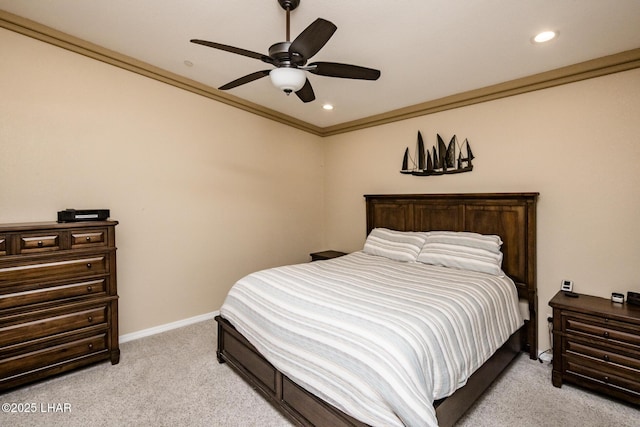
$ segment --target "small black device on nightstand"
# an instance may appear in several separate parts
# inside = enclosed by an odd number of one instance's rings
[[[636,292],[628,291],[627,294],[627,303],[633,305],[640,306],[640,293]]]

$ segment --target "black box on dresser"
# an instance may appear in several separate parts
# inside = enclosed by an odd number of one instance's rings
[[[594,390],[640,406],[640,307],[621,303],[614,303],[609,299],[580,294],[575,298],[571,298],[559,292],[548,304],[553,308],[553,364],[552,381],[554,386],[561,387],[564,381]]]
[[[115,221],[94,221],[72,223],[42,222],[38,223],[0,224],[0,392],[90,364],[108,360],[113,364],[119,363],[118,322],[118,299],[116,277]]]

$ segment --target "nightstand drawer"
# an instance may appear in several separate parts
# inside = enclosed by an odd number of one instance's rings
[[[566,371],[570,374],[575,374],[600,383],[621,388],[628,392],[630,391],[640,398],[640,382],[626,376],[619,375],[623,372],[619,371],[608,372],[596,366],[591,366],[581,363],[581,360],[568,357]]]
[[[60,233],[51,232],[46,234],[38,234],[34,233],[22,234],[18,236],[19,246],[19,253],[23,254],[54,251],[61,249],[61,238]]]
[[[566,333],[571,333],[584,334],[612,341],[618,341],[624,343],[635,345],[640,351],[640,335],[634,330],[632,325],[605,319],[607,318],[588,316],[565,316],[565,323],[563,327]]]
[[[0,328],[0,346],[10,346],[27,342],[65,332],[76,330],[95,325],[106,324],[107,320],[107,306],[106,302],[104,305],[82,309],[73,308],[66,312],[58,310],[57,311],[51,310],[44,311],[37,316],[31,315],[27,318],[23,320],[19,316],[15,316],[15,320],[10,324]]]
[[[34,304],[53,302],[64,299],[104,295],[108,288],[108,278],[100,278],[94,280],[80,281],[46,284],[38,284],[26,286],[22,286],[20,291],[10,293],[10,294],[0,294],[0,310]]]
[[[593,358],[593,359],[603,363],[608,363],[624,367],[630,368],[635,370],[634,377],[640,378],[640,354],[636,355],[632,354],[629,356],[617,353],[616,349],[596,346],[587,343],[583,344],[572,340],[566,340],[566,352]]]
[[[626,365],[621,365],[610,362],[589,357],[577,353],[567,352],[565,356],[566,370],[571,371],[578,372],[586,370],[590,370],[599,374],[590,376],[596,380],[606,382],[605,378],[618,378],[616,385],[626,387],[626,383],[630,384],[634,390],[640,392],[640,370],[631,368]]]
[[[95,256],[49,262],[16,264],[9,267],[0,267],[0,286],[2,282],[13,281],[23,281],[31,279],[48,278],[59,276],[64,276],[104,274],[108,271],[109,259],[109,255],[103,254]]]

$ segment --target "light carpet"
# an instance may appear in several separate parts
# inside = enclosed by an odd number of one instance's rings
[[[0,395],[0,403],[14,404],[13,409],[23,409],[18,413],[5,413],[0,414],[0,426],[86,427],[97,426],[291,426],[289,422],[225,364],[219,364],[215,356],[216,338],[216,323],[211,320],[122,344],[120,364],[112,366],[109,362],[84,369]],[[491,388],[459,422],[459,426],[473,427],[496,426],[549,427],[562,426],[599,427],[603,426],[640,427],[640,411],[636,408],[566,384],[560,389],[551,386],[551,366],[531,360],[522,354]]]

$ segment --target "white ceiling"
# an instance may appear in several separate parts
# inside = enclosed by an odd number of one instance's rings
[[[382,70],[378,81],[340,79],[307,74],[316,94],[316,101],[304,104],[295,95],[287,96],[272,86],[267,77],[228,91],[233,95],[320,127],[327,127],[573,64],[640,47],[640,0],[301,0],[300,6],[291,13],[291,39],[319,17],[333,22],[339,29],[312,61],[343,62]],[[190,39],[199,38],[266,54],[270,45],[285,40],[286,14],[274,0],[0,0],[1,9],[215,88],[247,74],[271,67],[261,61],[190,43]],[[559,38],[545,45],[534,45],[530,40],[537,32],[549,29],[559,31]],[[334,111],[324,111],[321,107],[326,102],[336,105]],[[185,61],[193,62],[193,67],[186,66]]]

